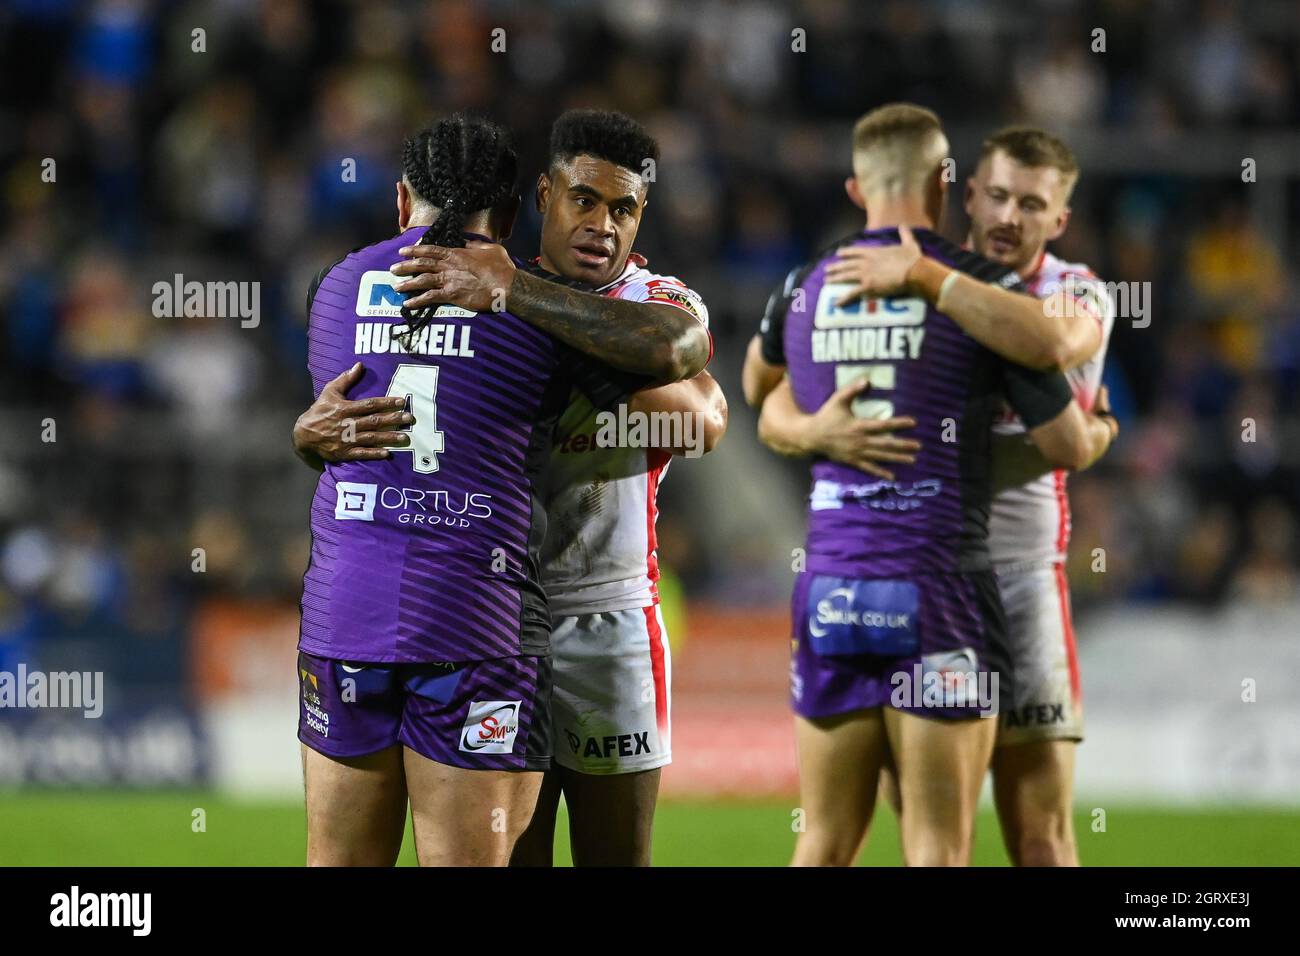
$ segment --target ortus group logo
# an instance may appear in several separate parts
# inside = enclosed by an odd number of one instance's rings
[[[817,511],[842,509],[851,504],[876,510],[897,511],[909,511],[922,507],[923,500],[939,495],[943,489],[942,481],[938,479],[924,479],[911,482],[880,480],[862,484],[848,484],[820,479],[814,484],[809,501],[811,510]]]
[[[522,701],[476,701],[471,703],[467,717],[462,729],[459,747],[461,751],[489,754],[507,754],[513,752]]]
[[[412,489],[366,483],[338,481],[336,485],[336,500],[335,519],[340,520],[374,521],[376,508],[393,513],[398,524],[466,528],[471,527],[473,521],[492,517],[491,496],[483,493],[466,493],[458,496],[442,490]]]
[[[336,484],[337,497],[335,515],[336,520],[351,520],[372,521],[377,495],[377,485],[372,483],[340,482]]]

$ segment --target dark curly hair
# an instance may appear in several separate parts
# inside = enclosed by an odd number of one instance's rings
[[[488,120],[456,114],[418,133],[403,144],[402,174],[415,196],[439,208],[438,217],[422,236],[421,243],[449,247],[464,247],[464,223],[471,213],[500,206],[516,194],[517,156],[504,129]],[[425,307],[417,315],[403,308],[402,313],[408,323],[407,342],[429,321],[437,307]]]
[[[578,155],[587,155],[611,162],[641,174],[645,159],[653,159],[657,164],[659,157],[659,145],[636,120],[621,112],[584,109],[568,110],[556,120],[551,131],[549,160],[551,164],[566,161]]]

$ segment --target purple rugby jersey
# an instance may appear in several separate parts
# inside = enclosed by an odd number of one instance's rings
[[[477,314],[446,304],[406,348],[397,335],[407,327],[389,267],[400,259],[397,249],[419,240],[426,227],[413,227],[390,239],[355,251],[322,272],[309,297],[309,365],[315,391],[360,360],[367,371],[348,399],[404,394],[417,423],[409,429],[411,443],[387,460],[327,464],[311,506],[312,556],[304,580],[300,649],[316,656],[356,662],[460,662],[549,653],[550,617],[539,579],[537,553],[547,525],[537,485],[550,453],[555,423],[576,384],[601,407],[624,395],[630,387],[615,374],[510,314]]]
[[[919,298],[871,299],[840,308],[834,304],[850,287],[825,283],[825,269],[840,246],[898,243],[897,228],[866,231],[846,239],[808,264],[794,270],[769,303],[760,332],[765,361],[787,367],[796,403],[806,412],[816,411],[836,389],[863,377],[873,383],[868,395],[854,402],[854,412],[866,418],[913,416],[918,426],[904,435],[922,443],[915,465],[889,465],[896,478],[889,482],[825,458],[813,463],[807,544],[807,571],[866,579],[903,577],[921,574],[983,571],[991,567],[987,543],[990,496],[990,427],[1005,398],[1034,426],[1055,417],[1070,400],[1068,389],[1058,374],[1032,372],[1005,361],[971,339],[952,320]],[[1015,272],[958,247],[927,229],[913,230],[924,253],[976,278],[1012,289],[1021,289]]]

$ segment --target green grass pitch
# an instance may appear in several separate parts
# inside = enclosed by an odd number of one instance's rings
[[[302,806],[283,802],[246,802],[208,792],[158,793],[0,792],[0,866],[49,865],[101,866],[108,865],[263,865],[296,866],[302,862],[305,828]],[[1105,832],[1093,832],[1091,814],[1082,811],[1076,821],[1081,857],[1084,865],[1300,865],[1300,811],[1216,808],[1205,810],[1107,806]],[[665,866],[773,866],[787,863],[794,840],[790,802],[673,801],[662,802],[656,824],[654,863]],[[860,862],[869,865],[896,865],[899,861],[897,830],[892,814],[884,811],[878,818]],[[1006,865],[992,810],[985,810],[979,819],[975,864]],[[569,864],[563,817],[556,856],[557,864]],[[413,866],[415,859],[408,832],[400,863]],[[193,832],[194,809],[204,810],[206,831]]]

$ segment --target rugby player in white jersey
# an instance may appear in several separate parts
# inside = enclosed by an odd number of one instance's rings
[[[1008,408],[995,427],[995,490],[990,523],[990,546],[1006,616],[1015,677],[1012,706],[1001,713],[992,766],[995,800],[1009,856],[1017,865],[1078,865],[1071,813],[1075,746],[1082,738],[1082,709],[1077,658],[1064,565],[1071,525],[1064,470],[1053,469],[1026,440],[1025,428]],[[1111,295],[1088,266],[1063,261],[1046,250],[1064,232],[1070,216],[1069,199],[1078,176],[1078,164],[1065,142],[1040,129],[1011,126],[987,138],[964,197],[971,223],[968,243],[976,252],[1015,270],[1034,299],[959,278],[944,295],[943,310],[978,341],[1030,367],[1063,369],[1081,407],[1109,417],[1102,380],[1104,357],[1116,313]],[[775,447],[799,441],[805,453],[819,453],[887,475],[890,463],[908,461],[911,453],[891,431],[854,418],[837,396],[812,416],[797,410],[787,384],[768,397],[762,412],[764,430]],[[855,284],[862,295],[920,294],[936,300],[941,266],[924,258],[917,244],[907,235],[900,246],[848,247],[834,278]],[[897,793],[892,784],[885,788],[897,806]]]
[[[726,402],[714,379],[704,371],[688,380],[636,392],[627,404],[628,414],[670,412],[686,427],[658,447],[607,442],[594,406],[577,391],[561,419],[547,473],[548,530],[541,549],[541,571],[553,621],[553,768],[545,777],[536,810],[512,857],[513,865],[551,865],[559,796],[567,802],[573,859],[576,865],[648,865],[661,769],[671,761],[671,658],[657,590],[656,492],[674,454],[692,456],[711,450],[726,429]],[[537,207],[543,218],[540,267],[590,291],[544,280],[515,267],[501,247],[476,242],[463,249],[414,246],[394,273],[414,277],[395,284],[412,310],[434,303],[508,311],[620,369],[651,373],[644,354],[663,313],[690,317],[689,327],[707,342],[708,313],[700,296],[676,278],[652,273],[632,248],[645,206],[648,183],[641,175],[645,160],[657,158],[657,146],[639,125],[623,114],[573,110],[558,119],[552,130],[550,164],[537,183]],[[332,393],[308,409],[294,432],[299,451],[329,459],[375,453],[374,445],[395,444],[393,413],[381,414]],[[586,324],[605,316],[609,340],[593,341]],[[341,441],[343,422],[357,416],[354,441]],[[658,364],[679,375],[674,357],[666,345]],[[614,335],[615,327],[634,330],[632,338]],[[638,322],[648,339],[636,342]]]

